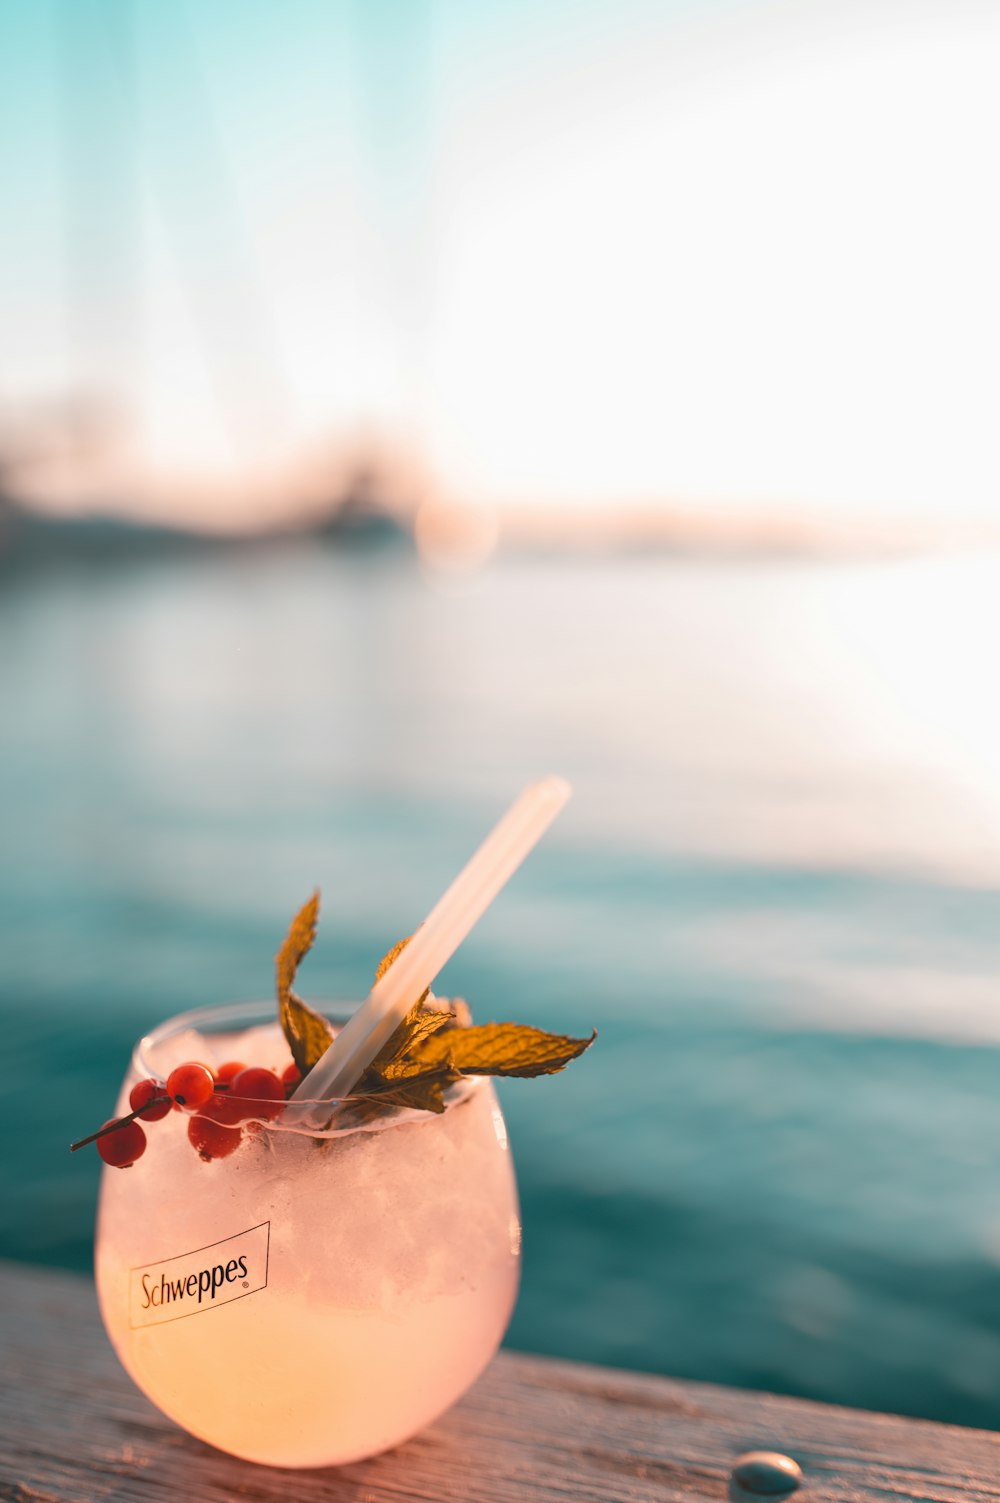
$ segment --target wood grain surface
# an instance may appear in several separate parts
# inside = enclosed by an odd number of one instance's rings
[[[292,1472],[259,1467],[227,1457],[178,1430],[137,1391],[117,1363],[101,1327],[91,1283],[76,1275],[0,1263],[0,1498],[7,1503],[161,1503],[271,1503],[271,1499],[321,1503],[606,1503],[729,1498],[731,1466],[741,1453],[760,1448],[787,1453],[802,1465],[806,1484],[794,1497],[802,1503],[913,1500],[935,1503],[1000,1500],[1000,1437],[981,1432],[503,1352],[477,1385],[442,1421],[394,1452],[340,1469]]]

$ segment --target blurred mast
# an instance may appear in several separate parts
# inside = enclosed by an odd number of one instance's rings
[[[63,192],[66,245],[65,268],[66,392],[70,420],[91,417],[134,420],[143,386],[142,206],[135,154],[138,116],[132,0],[62,0],[54,9],[61,85]]]
[[[237,194],[185,2],[174,0],[151,13],[148,32],[154,39],[156,113],[147,130],[153,195],[200,340],[219,412],[237,457],[253,437],[289,428],[288,391],[281,374],[278,341],[253,246],[240,213]]]
[[[70,391],[91,400],[128,423],[128,439],[141,443],[148,372],[155,352],[147,346],[143,272],[147,211],[157,216],[191,315],[218,414],[237,458],[251,438],[288,426],[287,392],[279,372],[278,346],[253,250],[240,219],[233,183],[183,0],[148,12],[129,0],[62,0],[56,11],[61,58],[66,219],[66,318]],[[143,44],[149,49],[151,65],[143,70]]]
[[[432,105],[430,85],[432,50],[430,12],[426,0],[392,0],[376,7],[367,0],[353,0],[351,15],[357,85],[356,114],[359,143],[367,171],[364,187],[365,230],[370,244],[369,268],[378,315],[385,327],[386,347],[394,351],[393,384],[396,406],[393,429],[417,433],[421,427],[431,290],[427,251],[433,229],[429,166],[430,156],[429,123]]]

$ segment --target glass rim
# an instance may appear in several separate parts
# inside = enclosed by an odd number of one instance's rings
[[[130,1059],[130,1068],[139,1078],[156,1077],[158,1073],[150,1056],[151,1051],[188,1028],[204,1032],[224,1032],[226,1023],[231,1024],[231,1031],[242,1031],[255,1026],[279,1023],[275,1000],[208,1004],[189,1009],[165,1019],[136,1041]],[[380,1131],[406,1122],[439,1120],[440,1114],[414,1108],[389,1105],[381,1117],[360,1123],[331,1125],[321,1129],[274,1120],[256,1119],[261,1127],[273,1131],[319,1137],[337,1136],[360,1131]],[[320,1000],[309,1004],[331,1022],[342,1026],[362,1005],[360,1001]],[[445,1088],[444,1099],[448,1109],[459,1104],[488,1081],[488,1077],[469,1075]],[[384,1103],[384,1096],[378,1092],[353,1092],[346,1096],[322,1102],[334,1111],[342,1104]],[[319,1104],[315,1098],[302,1097],[302,1106]]]
[[[155,1075],[149,1052],[188,1028],[210,1033],[227,1031],[225,1024],[234,1025],[232,1031],[241,1031],[249,1027],[278,1022],[277,1003],[272,1000],[251,1000],[206,1004],[188,1009],[164,1019],[136,1041],[131,1056],[132,1067],[141,1075]],[[310,1004],[332,1023],[343,1024],[361,1006],[360,1002],[340,1001],[318,1001]]]

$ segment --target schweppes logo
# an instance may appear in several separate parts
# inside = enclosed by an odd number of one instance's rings
[[[162,1323],[201,1313],[256,1293],[267,1287],[270,1222],[264,1222],[222,1241],[130,1270],[130,1325],[135,1328]]]

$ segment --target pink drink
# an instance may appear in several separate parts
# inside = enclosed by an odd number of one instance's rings
[[[104,1168],[96,1242],[97,1285],[106,1329],[124,1368],[157,1406],[194,1435],[237,1456],[272,1465],[307,1468],[356,1460],[398,1444],[439,1415],[471,1385],[499,1346],[516,1300],[521,1235],[515,1182],[503,1119],[488,1079],[462,1081],[443,1116],[408,1110],[324,1137],[305,1136],[272,1123],[249,1129],[233,1155],[206,1164],[187,1141],[188,1115],[177,1111],[147,1127],[147,1151],[129,1170]],[[117,1109],[122,1114],[133,1082],[193,1058],[217,1066],[232,1057],[280,1071],[289,1060],[287,1047],[269,1004],[194,1012],[163,1025],[137,1047]]]

